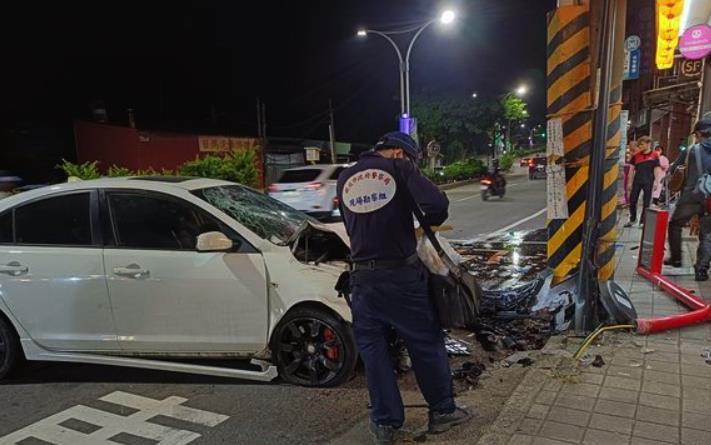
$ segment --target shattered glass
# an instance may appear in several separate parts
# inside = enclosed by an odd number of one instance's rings
[[[259,236],[277,245],[287,245],[302,229],[311,218],[305,214],[290,207],[272,198],[251,189],[237,185],[231,185],[207,188],[195,191],[194,194],[233,218]]]

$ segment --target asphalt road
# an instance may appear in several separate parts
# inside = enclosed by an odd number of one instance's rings
[[[161,439],[163,445],[248,444],[295,444],[326,443],[348,431],[365,417],[367,401],[364,378],[361,374],[342,388],[311,390],[277,383],[263,384],[208,377],[98,366],[48,363],[28,363],[17,376],[0,384],[0,445],[15,443],[3,438],[20,430],[32,429],[34,436],[45,441],[24,441],[21,445],[55,444],[60,445],[105,444],[145,445],[159,443],[138,438],[149,433]],[[451,207],[449,224],[455,229],[445,235],[452,239],[466,239],[503,229],[515,230],[542,227],[545,215],[538,212],[545,207],[545,181],[528,181],[527,177],[520,175],[509,177],[509,192],[505,198],[482,202],[477,184],[448,191]],[[71,430],[94,431],[98,426],[112,441],[78,441]],[[100,399],[108,395],[113,398],[143,396],[131,409]],[[175,404],[203,411],[183,410]],[[69,431],[61,425],[72,426]]]

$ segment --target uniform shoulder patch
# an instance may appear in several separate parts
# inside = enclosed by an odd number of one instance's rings
[[[378,210],[386,206],[395,196],[397,189],[397,185],[392,175],[385,171],[378,169],[367,169],[353,174],[345,181],[342,194],[343,199],[343,203],[352,213],[370,213]]]

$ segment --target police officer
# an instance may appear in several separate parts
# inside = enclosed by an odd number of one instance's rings
[[[425,224],[440,225],[447,219],[448,199],[433,183],[420,174],[415,162],[421,154],[418,145],[409,135],[398,132],[384,134],[371,151],[362,154],[358,163],[340,173],[337,189],[346,228],[350,237],[353,266],[351,279],[353,326],[356,341],[365,366],[372,409],[369,427],[377,444],[392,444],[404,420],[404,409],[392,363],[388,355],[388,332],[393,327],[406,343],[419,386],[429,406],[429,432],[442,433],[472,417],[467,411],[456,406],[453,397],[452,380],[442,331],[428,293],[427,271],[417,257],[412,202],[416,203],[425,215]]]

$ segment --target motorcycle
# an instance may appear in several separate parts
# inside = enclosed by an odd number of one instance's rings
[[[481,196],[483,201],[487,201],[490,196],[497,196],[502,199],[505,195],[506,189],[506,182],[502,175],[497,175],[487,174],[481,178],[480,182],[480,186]]]

